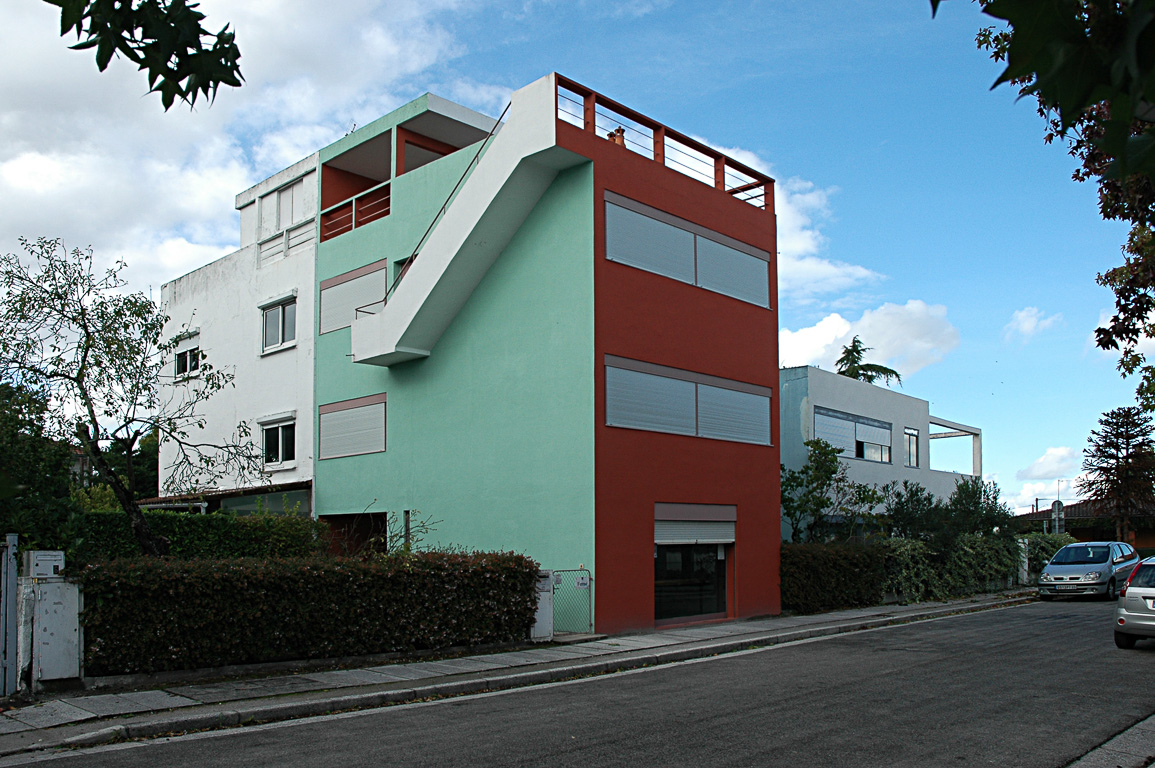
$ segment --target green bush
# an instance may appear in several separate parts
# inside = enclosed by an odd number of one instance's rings
[[[976,534],[963,534],[956,539],[953,547],[947,554],[942,572],[942,578],[947,594],[954,596],[973,594],[1007,587],[1009,580],[1015,579],[1019,570],[1021,551],[1016,539],[1008,536],[984,536]]]
[[[940,566],[930,545],[920,539],[892,538],[883,541],[880,545],[884,553],[886,576],[884,586],[885,592],[897,594],[904,602],[945,599],[948,595],[939,574]]]
[[[1024,537],[1027,541],[1028,568],[1031,582],[1035,584],[1043,568],[1050,559],[1062,546],[1076,542],[1075,538],[1066,533],[1056,534],[1030,533]]]
[[[180,559],[262,557],[308,557],[326,552],[329,542],[329,529],[326,523],[292,515],[260,515],[238,516],[226,513],[197,514],[184,512],[150,510],[145,512],[145,518],[154,533],[167,537],[171,543],[170,556]],[[77,556],[81,562],[139,556],[141,552],[124,511],[90,511],[83,515]]]
[[[342,559],[215,560],[209,561],[156,559],[118,560],[88,565],[77,575],[84,591],[85,674],[94,676],[139,673],[311,658],[328,658],[512,641],[526,638],[533,623],[538,565],[527,557],[510,553],[421,553],[374,563]]]
[[[838,608],[874,605],[882,601],[885,570],[883,551],[878,546],[845,544],[783,544],[781,550],[781,599],[783,607],[803,614]]]

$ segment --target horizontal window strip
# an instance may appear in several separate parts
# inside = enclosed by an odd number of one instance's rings
[[[773,392],[772,388],[682,369],[655,364],[609,354],[606,354],[604,359],[605,365],[623,369],[694,382],[736,391],[772,397]]]
[[[766,251],[694,223],[607,190],[603,193],[605,201],[658,221],[708,239],[768,262],[770,261],[770,254]]]
[[[876,419],[857,415],[821,406],[814,406],[814,411],[815,415],[822,415],[888,430],[892,430],[892,423]]]
[[[764,445],[771,445],[772,400],[769,388],[758,387],[756,394],[733,387],[743,383],[619,358],[607,355],[605,371],[605,417],[607,426],[619,427]],[[631,367],[611,365],[611,359],[630,363]],[[709,384],[695,379],[706,378]]]

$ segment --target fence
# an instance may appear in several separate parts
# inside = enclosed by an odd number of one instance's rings
[[[589,633],[593,632],[592,611],[592,578],[589,569],[554,570],[553,604],[554,608],[554,633]]]

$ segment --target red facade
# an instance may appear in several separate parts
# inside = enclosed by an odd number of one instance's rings
[[[605,426],[605,355],[613,355],[766,387],[778,396],[778,325],[776,311],[776,232],[771,183],[765,186],[765,209],[758,208],[592,132],[559,120],[557,144],[591,159],[594,167],[595,475],[596,631],[609,633],[654,627],[655,504],[704,504],[737,506],[736,542],[727,548],[726,614],[729,618],[778,613],[780,609],[779,590],[780,522],[778,504],[779,492],[778,403],[771,400],[771,446],[758,445]],[[605,259],[605,197],[608,190],[768,252],[771,310]]]

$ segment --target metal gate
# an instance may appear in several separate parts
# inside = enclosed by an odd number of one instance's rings
[[[4,542],[0,549],[0,686],[3,696],[9,696],[17,693],[18,671],[17,567],[16,554],[19,537],[15,534],[7,534]]]
[[[592,608],[592,576],[588,569],[554,570],[553,604],[554,610],[554,633],[593,633]]]

